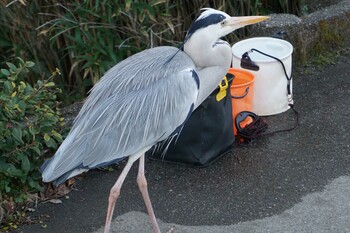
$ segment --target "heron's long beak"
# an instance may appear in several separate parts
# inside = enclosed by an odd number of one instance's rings
[[[253,24],[264,21],[270,18],[271,17],[265,16],[242,16],[240,17],[232,17],[228,19],[228,24],[234,26],[238,26],[242,27],[244,26]]]

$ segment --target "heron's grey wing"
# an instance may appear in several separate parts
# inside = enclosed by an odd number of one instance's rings
[[[160,47],[146,50],[127,59],[112,68],[93,89],[91,93],[79,114],[70,133],[43,172],[44,181],[54,180],[66,173],[78,168],[92,168],[139,152],[166,138],[178,127],[183,123],[192,110],[198,94],[199,80],[194,70],[195,66],[190,58],[184,53],[172,47]]]

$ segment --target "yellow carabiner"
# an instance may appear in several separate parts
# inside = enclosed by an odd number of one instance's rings
[[[218,102],[222,100],[225,96],[226,98],[227,93],[226,91],[228,87],[228,81],[226,76],[224,76],[224,77],[220,84],[219,85],[219,91],[217,95],[216,94],[216,99]]]

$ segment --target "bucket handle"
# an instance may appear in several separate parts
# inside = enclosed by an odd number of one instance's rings
[[[233,99],[241,99],[247,96],[249,91],[249,87],[247,87],[244,94],[240,96],[232,96]]]
[[[254,52],[254,51],[259,53],[263,55],[271,58],[279,62],[281,65],[283,69],[285,76],[287,80],[287,90],[288,100],[290,104],[293,104],[293,99],[291,91],[291,81],[292,77],[290,76],[288,76],[286,69],[283,62],[278,58],[271,55],[265,53],[257,49],[253,48],[249,51],[245,52],[242,56],[242,60],[243,60],[243,56],[246,57],[248,57],[250,59],[248,54]],[[254,61],[252,64],[254,65]],[[252,62],[251,59],[250,61]]]

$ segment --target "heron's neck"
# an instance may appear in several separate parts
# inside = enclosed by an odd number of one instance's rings
[[[184,46],[184,50],[192,59],[196,65],[196,72],[198,73],[200,81],[200,89],[198,99],[195,105],[195,107],[199,106],[211,93],[219,84],[226,74],[231,64],[232,60],[232,55],[231,48],[228,43],[221,40],[211,41],[211,42],[200,40],[192,40],[195,38],[191,38]]]
[[[219,66],[226,67],[229,62],[230,64],[232,57],[232,53],[229,44],[219,39],[213,35],[208,35],[206,31],[199,31],[191,36],[184,44],[184,52],[188,54],[192,59],[196,65],[196,66],[200,68],[204,68],[212,66]]]

